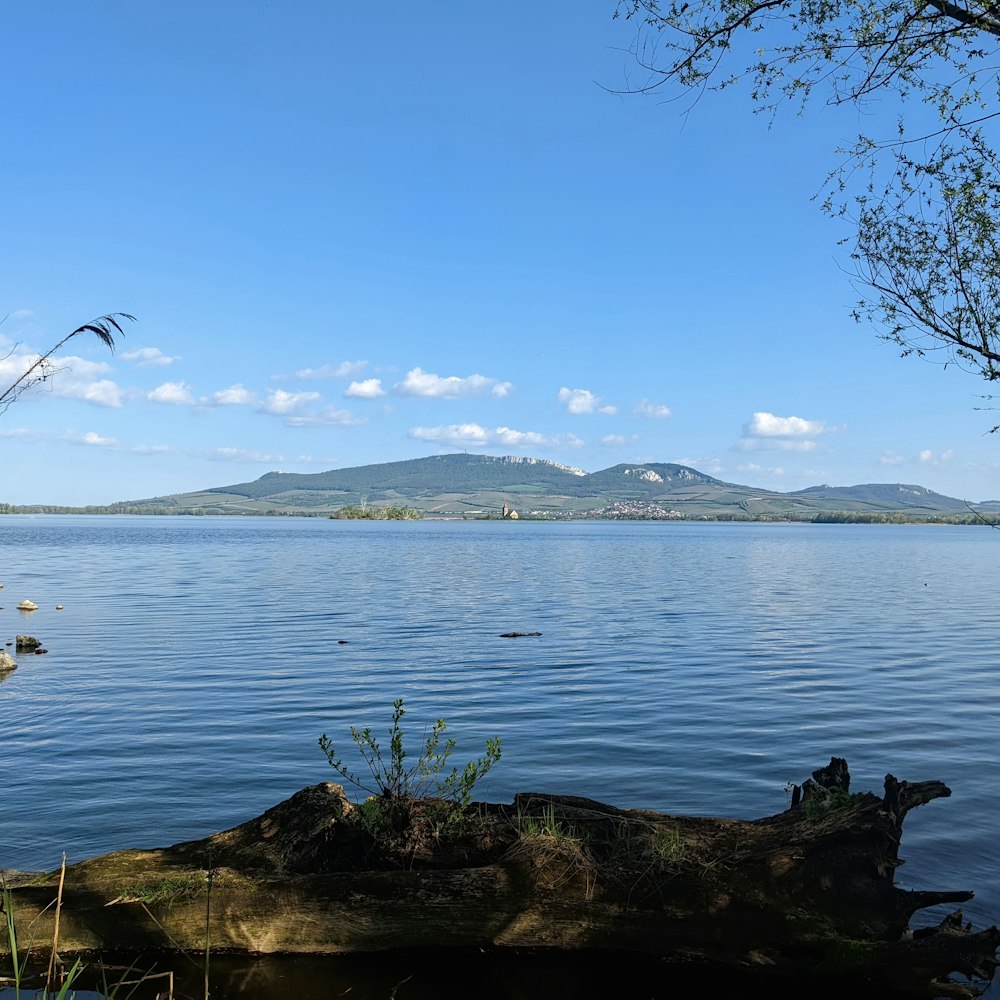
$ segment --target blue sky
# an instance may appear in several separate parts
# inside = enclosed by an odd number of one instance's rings
[[[612,18],[615,0],[554,0],[545,4],[273,2],[154,3],[11,0],[0,9],[5,51],[1,308],[4,387],[30,357],[96,315],[123,310],[137,317],[113,356],[93,339],[75,338],[60,355],[60,375],[0,415],[0,441],[7,467],[0,502],[85,504],[135,499],[255,479],[269,470],[308,472],[450,452],[532,455],[594,471],[621,462],[681,462],[723,479],[786,491],[824,483],[907,482],[971,500],[1000,497],[1000,445],[979,379],[952,366],[905,358],[849,315],[854,300],[838,224],[823,217],[813,201],[841,143],[893,121],[891,105],[836,111],[817,104],[804,117],[782,112],[770,128],[738,88],[690,102],[615,94],[637,71],[627,52],[634,29]]]

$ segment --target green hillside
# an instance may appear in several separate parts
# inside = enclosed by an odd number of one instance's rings
[[[966,502],[916,486],[901,484],[866,484],[848,487],[820,486],[785,494],[722,481],[686,466],[669,463],[621,464],[592,473],[547,461],[524,457],[454,454],[305,474],[270,472],[253,481],[113,505],[113,511],[224,514],[328,514],[352,505],[408,507],[430,516],[478,517],[499,515],[505,505],[528,517],[702,518],[810,520],[818,514],[840,513],[854,517],[971,517]],[[1000,505],[994,501],[980,506],[995,513]]]
[[[453,454],[310,474],[268,473],[253,482],[215,488],[205,491],[257,498],[295,491],[353,494],[394,492],[406,496],[440,492],[445,489],[462,492],[484,489],[511,489],[520,485],[551,492],[566,488],[587,474],[554,463],[528,458]]]
[[[815,500],[849,502],[853,504],[860,503],[889,510],[896,510],[902,506],[908,509],[923,509],[933,512],[948,510],[958,512],[967,510],[964,501],[933,492],[923,487],[906,484],[867,484],[850,487],[817,486],[790,495]]]

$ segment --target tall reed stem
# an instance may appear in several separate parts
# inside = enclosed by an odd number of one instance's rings
[[[210,955],[210,927],[211,905],[211,895],[213,879],[215,873],[209,861],[210,866],[207,876],[206,915],[205,918],[205,946],[204,969],[204,1000],[209,1000],[209,977]]]
[[[57,960],[59,933],[62,895],[66,868],[66,853],[63,852],[62,857],[59,883],[58,885],[56,907],[54,922],[53,942],[45,985],[45,995],[49,992],[55,969],[55,964]]]
[[[15,989],[15,998],[20,998],[20,988],[21,966],[18,953],[16,930],[14,922],[12,900],[10,891],[7,887],[5,880],[0,877],[0,884],[2,888],[3,907],[6,918],[8,945],[12,959]]]

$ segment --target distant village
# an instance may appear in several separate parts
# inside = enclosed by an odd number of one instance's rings
[[[533,518],[556,519],[592,519],[596,518],[609,519],[653,520],[682,520],[690,516],[673,509],[665,509],[662,505],[652,502],[633,500],[620,500],[603,507],[584,511],[536,510],[525,511],[524,516]],[[502,509],[502,519],[518,520],[522,515],[505,503]]]

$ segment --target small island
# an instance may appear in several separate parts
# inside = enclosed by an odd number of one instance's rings
[[[347,506],[340,508],[329,514],[329,519],[362,520],[417,520],[423,517],[423,512],[411,508],[391,506]]]

